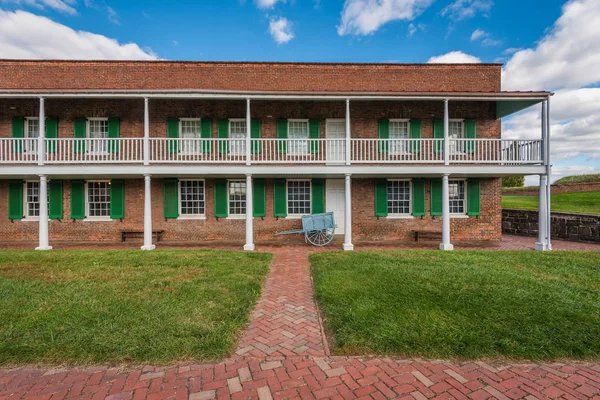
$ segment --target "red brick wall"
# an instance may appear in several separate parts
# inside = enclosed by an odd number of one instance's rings
[[[494,92],[500,90],[501,74],[501,65],[497,64],[351,64],[245,63],[158,62],[108,61],[31,61],[1,60],[0,65],[0,89],[134,89],[141,90],[164,89],[226,90],[237,91],[276,91],[349,92],[357,91],[370,92]]]
[[[49,224],[50,240],[71,240],[118,241],[122,230],[143,230],[143,180],[125,180],[125,217],[122,222],[118,220],[104,222],[75,220],[70,220],[70,181],[64,180],[63,221],[52,220]],[[205,192],[206,204],[206,220],[164,220],[162,179],[153,179],[152,192],[153,229],[165,229],[164,239],[169,240],[197,242],[201,241],[224,240],[243,242],[245,238],[245,220],[215,219],[214,214],[214,206],[213,179],[207,179]],[[374,216],[374,179],[353,179],[353,231],[354,241],[406,239],[410,239],[412,230],[434,230],[441,231],[441,218],[428,216],[411,219],[396,219],[378,218]],[[481,216],[477,218],[455,218],[451,220],[452,237],[454,241],[469,240],[499,240],[501,233],[500,179],[486,179],[481,181]],[[272,179],[267,179],[267,214],[264,219],[254,218],[255,240],[304,241],[302,236],[274,236],[275,232],[300,228],[301,220],[273,217],[273,192]],[[38,222],[15,221],[11,222],[8,218],[8,196],[7,181],[0,182],[0,240],[23,241],[37,241],[38,233]],[[429,183],[427,186],[427,214],[429,214]]]

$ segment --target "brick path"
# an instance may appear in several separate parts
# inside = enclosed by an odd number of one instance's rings
[[[600,364],[546,364],[491,366],[482,362],[454,363],[438,361],[404,360],[334,357],[328,355],[314,299],[307,255],[313,248],[302,246],[262,248],[276,254],[260,300],[253,313],[250,325],[240,340],[236,353],[232,359],[216,365],[183,365],[163,368],[150,366],[120,370],[107,367],[64,369],[48,369],[28,367],[0,370],[0,399],[58,399],[69,398],[92,399],[185,399],[196,400],[216,398],[235,399],[331,398],[335,399],[432,398],[481,399],[494,398],[502,400],[526,398],[577,399],[600,398]],[[527,238],[515,238],[510,246],[527,248]],[[555,248],[561,248],[563,242],[555,242]],[[364,246],[364,248],[379,248],[383,246]],[[498,248],[513,248],[500,244]],[[596,244],[590,249],[600,249]]]

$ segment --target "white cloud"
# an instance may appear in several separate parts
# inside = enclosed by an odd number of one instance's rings
[[[47,7],[65,13],[73,15],[78,13],[74,7],[76,0],[0,0],[0,3],[14,3],[14,4],[31,6],[42,9]]]
[[[484,31],[480,29],[477,29],[472,33],[470,41],[475,41],[487,36],[487,33]]]
[[[472,34],[471,37],[471,41],[480,41],[482,46],[496,46],[501,44],[501,41],[492,39],[492,38],[489,33],[486,32],[480,29],[476,29]]]
[[[408,36],[411,37],[415,34],[417,30],[416,26],[412,23],[408,25]]]
[[[83,31],[76,31],[66,26],[53,21],[48,18],[21,11],[9,12],[0,10],[0,53],[3,58],[20,59],[111,59],[152,60],[158,57],[150,50],[142,50],[136,43],[120,44],[116,40],[100,35]]]
[[[486,17],[493,5],[493,0],[457,0],[444,8],[441,13],[444,17],[447,15],[450,19],[457,21],[474,17],[477,13],[482,12]]]
[[[481,59],[477,57],[464,53],[461,51],[454,51],[438,56],[431,57],[427,62],[430,63],[481,63]]]
[[[112,7],[108,6],[107,5],[108,19],[113,23],[119,25],[120,23],[119,15],[118,14]]]
[[[337,31],[340,36],[349,34],[360,35],[367,35],[376,31],[383,25],[391,21],[402,20],[410,21],[422,13],[435,0],[346,0],[341,15],[341,24],[337,27]]]
[[[286,1],[284,0],[255,0],[256,5],[260,8],[263,9],[273,8],[279,1],[284,2]]]
[[[507,90],[534,90],[568,88],[573,88],[595,84],[600,81],[600,26],[600,0],[572,0],[563,6],[562,15],[555,23],[550,33],[543,37],[536,47],[517,51],[507,63],[503,75],[503,88]]]
[[[288,42],[295,37],[292,31],[292,24],[286,18],[282,17],[270,19],[269,27],[269,31],[274,40],[279,44],[284,44]]]

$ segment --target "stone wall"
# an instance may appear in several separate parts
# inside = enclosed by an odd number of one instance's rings
[[[578,242],[591,242],[600,243],[600,216],[583,214],[552,212],[552,238]],[[502,209],[502,227],[503,233],[516,235],[537,237],[538,233],[538,211],[532,210]]]

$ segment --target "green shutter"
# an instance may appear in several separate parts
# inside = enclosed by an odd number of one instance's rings
[[[220,218],[228,218],[228,185],[226,179],[214,179],[214,207],[215,217]]]
[[[422,135],[422,125],[421,120],[417,119],[410,119],[410,130],[409,134],[411,139],[420,139]],[[410,151],[412,153],[420,153],[421,149],[421,145],[420,140],[416,140],[418,141],[411,142]]]
[[[179,120],[176,118],[167,118],[167,138],[175,139],[179,137]],[[178,140],[170,140],[169,143],[169,154],[178,153]]]
[[[49,219],[63,219],[63,180],[50,180],[48,184],[48,188],[49,206],[48,204]]]
[[[436,139],[443,139],[444,137],[444,121],[441,119],[434,119],[433,122],[433,137]],[[439,153],[443,151],[444,146],[443,145],[443,141],[436,142],[434,146],[434,151],[435,153]]]
[[[24,123],[25,119],[22,117],[13,117],[12,122],[12,137],[16,139],[20,139],[24,137]],[[22,141],[14,141],[12,148],[13,153],[22,153]]]
[[[8,215],[9,219],[14,220],[19,220],[23,218],[23,181],[19,180],[9,180],[8,183]]]
[[[259,119],[251,119],[251,139],[261,139],[261,120]],[[254,141],[254,140],[252,142],[251,152],[254,154],[257,154],[261,152],[261,141],[259,140]]]
[[[173,178],[167,178],[163,180],[163,190],[164,202],[163,206],[164,210],[164,218],[166,219],[179,217],[179,197],[178,180]]]
[[[375,179],[375,216],[380,217],[384,217],[388,216],[388,184],[387,179]]]
[[[467,192],[467,212],[469,216],[480,216],[480,179],[469,179],[467,183],[468,183]]]
[[[253,179],[253,217],[266,217],[266,179]]]
[[[71,219],[85,219],[85,185],[84,181],[80,180],[72,180],[71,183]]]
[[[325,213],[325,179],[312,179],[311,186],[311,203],[312,201],[311,208],[311,212],[314,214],[321,213]]]
[[[442,216],[442,179],[432,179],[430,182],[431,187],[430,200],[430,212],[431,216]]]
[[[124,185],[124,181],[120,179],[116,180],[112,179],[110,187],[110,219],[124,219],[125,190]]]
[[[277,138],[280,139],[287,139],[288,137],[288,123],[287,119],[278,119],[277,122]],[[287,153],[287,142],[285,141],[279,141],[278,144],[278,152],[283,154]]]
[[[210,153],[212,150],[212,144],[210,139],[212,138],[212,119],[208,118],[204,119],[201,119],[201,139],[208,139],[202,141],[202,146],[201,148],[203,153]]]
[[[115,117],[110,117],[112,118],[108,118],[108,138],[113,139],[118,139],[120,136],[120,119]],[[108,146],[109,152],[114,153],[119,153],[119,140],[109,140]]]
[[[389,119],[380,119],[379,122],[379,126],[378,131],[379,139],[389,139]],[[380,141],[379,146],[379,152],[382,153],[387,153],[389,148],[389,142],[387,141]],[[386,209],[387,211],[387,207],[386,205]]]
[[[464,121],[465,134],[465,138],[469,139],[473,139],[476,138],[476,120],[470,120],[470,119]],[[470,153],[474,153],[475,149],[475,141],[467,141],[465,147],[465,152]]]
[[[274,197],[274,204],[273,208],[275,217],[287,217],[287,187],[285,179],[275,179],[273,183]]]
[[[320,121],[311,119],[310,121],[309,119],[309,138],[314,140],[310,140],[310,151],[313,155],[314,154],[319,152],[319,141],[313,139],[319,139],[320,137]]]
[[[78,117],[73,119],[74,125],[74,138],[81,139],[86,139],[86,131],[87,123],[86,118]],[[79,140],[74,142],[74,149],[76,153],[83,153],[86,151],[85,144],[85,140]]]
[[[412,215],[418,217],[425,216],[425,210],[426,206],[425,199],[425,180],[421,179],[412,180]]]
[[[229,119],[218,119],[218,139],[227,139],[229,136]],[[219,153],[225,154],[229,152],[228,142],[225,140],[219,142]]]
[[[54,139],[58,138],[58,119],[55,117],[47,117],[45,123],[46,132],[45,133],[45,137],[48,139]],[[52,141],[47,143],[47,153],[56,153],[56,142]],[[62,214],[62,207],[61,209],[61,216]]]

